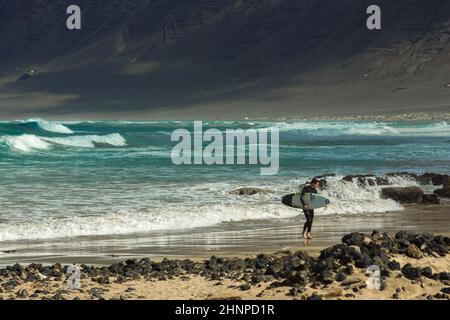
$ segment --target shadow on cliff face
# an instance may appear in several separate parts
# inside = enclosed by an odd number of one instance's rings
[[[10,23],[9,30],[14,30],[12,36],[0,30],[0,40],[6,44],[0,51],[0,59],[9,65],[34,66],[40,72],[28,80],[3,84],[2,92],[25,96],[40,93],[72,97],[57,104],[48,104],[44,101],[32,101],[36,106],[28,111],[54,115],[99,113],[110,114],[129,112],[134,113],[148,113],[171,110],[176,112],[186,110],[194,106],[237,104],[242,106],[264,104],[266,109],[284,104],[285,111],[296,106],[296,101],[304,103],[323,108],[314,112],[327,112],[332,109],[331,105],[366,102],[365,90],[375,95],[384,95],[383,102],[374,102],[372,108],[389,99],[397,86],[392,82],[425,81],[429,74],[440,75],[448,64],[448,59],[442,59],[449,52],[447,23],[450,10],[445,1],[436,0],[420,1],[412,0],[396,1],[381,0],[383,31],[369,31],[365,28],[366,10],[371,1],[347,0],[338,2],[313,0],[247,1],[170,1],[150,0],[139,2],[95,2],[85,0],[80,2],[84,15],[85,28],[77,33],[69,33],[63,28],[54,27],[64,25],[64,15],[58,14],[66,2],[38,7],[31,3],[28,13],[9,3],[2,15],[0,24]],[[20,16],[34,32],[18,27],[15,22]],[[139,65],[149,65],[158,62],[158,69],[139,70]],[[411,94],[407,91],[395,93],[397,98]],[[305,112],[309,106],[300,106]],[[315,94],[325,96],[320,100]],[[124,73],[123,69],[135,72]]]

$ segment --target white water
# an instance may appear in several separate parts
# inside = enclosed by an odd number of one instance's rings
[[[276,128],[282,132],[293,131],[304,131],[311,135],[329,136],[340,135],[384,136],[406,136],[429,137],[435,137],[450,136],[450,126],[447,122],[443,122],[428,124],[428,123],[405,126],[400,124],[381,122],[372,122],[368,123],[354,122],[333,122],[329,121],[319,122],[314,122],[303,121],[299,122],[282,122],[268,128]]]
[[[30,119],[24,122],[27,123],[35,123],[42,129],[46,131],[58,133],[71,134],[73,133],[73,131],[67,127],[60,123],[52,121],[47,121],[40,119]]]
[[[31,134],[24,134],[17,136],[0,136],[0,142],[4,143],[14,150],[24,152],[30,152],[34,150],[44,150],[49,148],[53,145],[58,145],[71,147],[88,148],[95,148],[95,143],[100,144],[104,144],[119,147],[126,146],[126,140],[118,133],[113,134],[103,135],[86,135],[78,136],[56,137],[41,137]]]
[[[179,194],[190,194],[192,202],[171,203],[165,206],[159,205],[145,209],[128,208],[107,212],[100,215],[78,216],[59,218],[46,218],[36,219],[10,224],[0,224],[0,241],[17,240],[28,240],[85,236],[115,235],[137,233],[146,233],[157,230],[169,230],[188,229],[211,226],[226,222],[238,222],[248,220],[277,219],[292,218],[303,213],[298,210],[284,206],[279,202],[282,195],[297,191],[294,186],[304,182],[306,178],[300,178],[285,182],[276,181],[272,184],[263,187],[273,191],[270,193],[251,196],[240,196],[230,195],[229,191],[237,187],[224,183],[212,183],[179,188]],[[319,192],[330,199],[331,203],[328,207],[316,210],[317,216],[340,214],[351,214],[394,211],[404,209],[401,205],[391,200],[381,199],[380,194],[381,186],[375,186],[361,185],[357,182],[342,181],[340,177],[327,178],[328,188]],[[390,180],[396,186],[405,186],[416,185],[416,182],[405,177],[395,177]],[[199,198],[205,198],[205,194],[209,197],[214,198],[211,204],[195,204]],[[167,186],[168,190],[173,187]],[[223,199],[218,201],[214,199]]]

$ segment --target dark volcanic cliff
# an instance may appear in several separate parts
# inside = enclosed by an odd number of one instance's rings
[[[450,81],[450,7],[447,0],[428,0],[376,1],[382,10],[382,31],[369,31],[365,26],[366,8],[373,1],[357,0],[99,0],[54,1],[34,0],[0,0],[0,116],[17,118],[30,116],[127,118],[172,117],[200,117],[219,118],[303,116],[406,109],[449,108],[450,88],[445,87]],[[69,4],[78,4],[82,10],[82,30],[69,31],[65,27],[66,9]],[[23,77],[31,69],[35,74]]]

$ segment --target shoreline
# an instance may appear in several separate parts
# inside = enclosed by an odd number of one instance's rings
[[[351,113],[324,115],[314,115],[298,117],[294,116],[262,117],[255,118],[247,117],[236,117],[215,119],[218,121],[234,121],[277,122],[314,121],[361,121],[416,122],[443,121],[450,121],[450,105],[434,108],[430,108],[426,111],[416,111],[420,108],[387,111],[379,112]],[[118,121],[141,122],[168,121],[191,121],[198,120],[209,121],[212,119],[206,118],[192,118],[187,117],[179,118],[144,118],[140,117],[112,118],[105,118],[97,117],[91,118],[79,117],[81,118],[66,117],[58,118],[50,116],[43,117],[50,121],[66,122],[75,121]],[[0,121],[18,121],[18,118],[12,118],[2,117]],[[436,112],[431,110],[436,108]]]
[[[290,250],[301,250],[316,255],[323,249],[340,241],[342,234],[354,232],[369,232],[378,229],[393,233],[399,230],[407,230],[417,232],[431,232],[450,236],[450,231],[448,227],[450,204],[446,203],[438,205],[406,205],[404,210],[380,213],[329,215],[316,215],[313,232],[315,239],[306,245],[300,235],[304,219],[300,212],[296,218],[238,223],[226,223],[206,228],[201,228],[179,232],[162,232],[149,235],[128,235],[112,237],[85,237],[69,239],[47,239],[36,241],[28,241],[4,242],[0,254],[0,267],[17,263],[41,263],[46,264],[61,263],[66,264],[83,263],[102,266],[126,259],[148,257],[156,261],[166,258],[200,260],[208,258],[212,255],[246,257],[261,253],[271,253]]]
[[[24,266],[17,264],[0,269],[0,299],[49,299],[53,300],[80,299],[121,299],[236,299],[293,299],[308,300],[333,299],[450,299],[450,237],[401,231],[391,234],[374,231],[370,234],[352,233],[343,236],[341,243],[324,249],[318,257],[303,251],[289,251],[272,254],[260,254],[245,258],[213,256],[207,260],[195,261],[189,259],[153,261],[147,258],[126,260],[107,266],[81,265],[80,288],[68,289],[65,279],[67,267],[58,263],[51,266],[32,264]],[[377,289],[368,286],[366,270],[372,264],[379,265],[381,286]]]

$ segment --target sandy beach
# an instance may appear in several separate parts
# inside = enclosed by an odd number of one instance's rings
[[[23,266],[17,264],[0,270],[0,299],[122,299],[231,299],[235,300],[246,299],[382,299],[449,299],[450,289],[450,260],[448,256],[450,241],[448,237],[402,231],[392,235],[375,233],[365,235],[358,233],[345,235],[341,244],[321,250],[320,255],[299,251],[288,251],[250,257],[218,258],[214,256],[207,260],[165,260],[157,262],[146,259],[133,259],[113,264],[108,267],[81,265],[82,270],[79,289],[69,289],[66,282],[66,268],[60,264],[45,266],[38,264]],[[380,264],[380,288],[374,288],[369,285],[366,267],[374,263]]]

